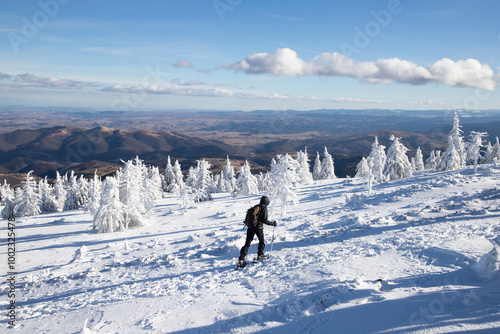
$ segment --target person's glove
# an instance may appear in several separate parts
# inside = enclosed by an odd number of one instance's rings
[[[276,227],[277,226],[277,222],[275,221],[273,221],[273,226]]]

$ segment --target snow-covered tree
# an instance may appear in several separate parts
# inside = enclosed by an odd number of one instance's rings
[[[333,158],[328,152],[326,147],[324,148],[323,159],[321,165],[321,171],[319,176],[321,180],[333,179],[337,179],[336,178],[334,171],[334,163]]]
[[[9,184],[8,184],[6,179],[4,179],[4,183],[0,186],[0,200],[1,202],[5,201],[6,198],[14,196],[13,195],[13,190],[11,189]]]
[[[198,161],[197,160],[198,164],[196,169],[196,173],[194,177],[194,183],[193,187],[195,192],[195,201],[199,202],[212,200],[212,197],[210,193],[210,187],[212,183],[212,179],[210,170],[210,163],[203,159]]]
[[[192,187],[193,189],[196,181],[196,177],[198,172],[197,167],[196,168],[192,166],[188,169],[187,178],[186,176],[185,186]]]
[[[369,165],[367,160],[364,156],[361,161],[358,164],[356,168],[356,173],[355,177],[358,178],[362,178],[366,177],[370,174],[371,176],[371,173]]]
[[[472,140],[468,143],[467,148],[467,153],[468,159],[469,159],[473,162],[474,168],[474,173],[477,173],[477,166],[480,159],[480,154],[481,148],[483,145],[483,138],[488,134],[485,132],[479,132],[473,131],[470,134],[470,138]]]
[[[384,173],[384,169],[386,161],[385,146],[379,144],[377,136],[375,137],[370,154],[367,158],[367,163],[372,166],[372,176],[377,182],[381,183],[385,181]]]
[[[418,147],[414,158],[415,163],[414,170],[419,171],[424,170],[425,168],[425,167],[423,159],[423,155],[420,147]]]
[[[281,205],[281,214],[285,216],[290,202],[297,205],[298,199],[295,190],[298,180],[297,170],[299,166],[298,162],[292,158],[287,154],[277,156],[277,160],[276,167],[271,176],[272,182],[268,194],[271,201],[270,208],[274,211],[275,206]]]
[[[40,208],[42,212],[55,212],[59,210],[58,204],[56,198],[53,193],[53,189],[51,185],[47,181],[47,177],[40,180],[38,184],[38,191],[40,195],[41,202],[40,204]]]
[[[236,181],[236,186],[233,192],[233,196],[237,197],[240,196],[245,196],[258,193],[258,185],[257,178],[253,175],[252,175],[250,166],[246,160],[245,162],[240,168],[238,172],[238,177]]]
[[[75,171],[71,171],[66,187],[66,198],[64,203],[63,210],[73,210],[78,209],[79,206],[80,190],[78,183],[77,178],[74,172]]]
[[[173,169],[174,177],[173,182],[169,187],[168,191],[171,193],[179,193],[184,187],[184,182],[180,164],[177,159],[174,164]]]
[[[386,163],[384,169],[384,175],[387,180],[393,180],[408,177],[412,175],[412,168],[406,153],[408,150],[399,140],[396,136],[391,136],[392,144],[389,148],[387,154]]]
[[[463,137],[461,135],[463,131],[460,129],[459,118],[457,113],[455,113],[453,127],[449,134],[448,139],[448,145],[445,151],[442,155],[438,169],[444,171],[458,169],[462,168],[465,164],[466,157],[465,152],[463,141]]]
[[[67,193],[64,180],[61,176],[57,170],[56,173],[56,179],[53,185],[53,191],[56,201],[57,206],[59,211],[63,210],[66,199]]]
[[[321,164],[320,155],[318,151],[317,153],[314,164],[313,169],[312,176],[313,174],[313,180],[320,180],[321,170]]]
[[[434,150],[430,152],[430,154],[425,163],[425,169],[430,170],[436,170],[439,164],[439,160]]]
[[[172,192],[168,189],[171,189],[171,185],[173,185],[175,181],[175,176],[173,167],[171,163],[170,156],[168,156],[167,161],[166,168],[165,166],[164,181],[164,185],[163,189],[167,192]]]
[[[14,190],[10,188],[10,186],[4,178],[4,182],[1,188],[0,187],[2,194],[2,201],[4,205],[4,207],[2,211],[2,216],[4,219],[8,219],[15,216],[15,195]]]
[[[79,198],[78,203],[83,206],[86,205],[87,200],[89,195],[90,185],[89,181],[82,175],[81,174],[78,180],[79,194]]]
[[[226,163],[222,171],[219,181],[219,191],[224,192],[231,193],[235,190],[236,186],[236,180],[234,168],[232,167],[231,162],[229,158],[229,156],[227,156]]]
[[[99,207],[94,217],[93,222],[94,229],[96,229],[102,233],[110,233],[118,231],[124,231],[125,227],[124,204],[120,201],[119,180],[115,177],[107,177],[103,184],[103,189]]]
[[[89,198],[86,204],[86,212],[90,213],[93,217],[96,214],[100,204],[102,189],[102,183],[96,171],[93,178],[90,183],[89,196]]]
[[[297,161],[299,165],[299,168],[297,172],[299,178],[299,182],[303,184],[307,184],[313,182],[313,176],[310,170],[309,160],[307,152],[307,148],[305,148],[304,152],[301,151],[297,152]]]
[[[496,143],[492,146],[490,142],[489,145],[488,145],[484,159],[484,160],[481,162],[486,164],[495,163],[500,160],[500,148],[499,137],[496,137]]]
[[[188,186],[185,186],[180,190],[181,208],[185,209],[187,208],[194,207],[195,205],[195,192],[193,188]]]
[[[127,161],[123,170],[117,173],[117,177],[119,192],[119,199],[122,205],[123,226],[124,230],[130,227],[141,226],[145,225],[141,214],[147,211],[146,206],[150,199],[150,195],[144,185],[146,177],[144,174],[142,161],[137,158],[136,159]]]
[[[31,216],[36,215],[40,213],[40,205],[41,201],[40,196],[36,182],[32,175],[33,171],[28,172],[25,180],[24,180],[17,199],[16,200],[15,211],[15,215],[19,217],[26,216]]]

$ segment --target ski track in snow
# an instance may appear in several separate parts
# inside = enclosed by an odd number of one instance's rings
[[[230,333],[271,332],[338,333],[448,332],[474,330],[493,333],[500,331],[500,281],[497,273],[486,273],[495,278],[484,282],[479,262],[492,248],[491,239],[500,234],[500,169],[496,167],[481,167],[475,176],[471,169],[449,172],[420,172],[409,178],[375,185],[369,195],[363,179],[340,179],[301,185],[298,190],[299,204],[291,207],[286,217],[271,214],[270,218],[278,220],[271,259],[235,271],[236,261],[246,236],[242,222],[246,208],[259,201],[260,195],[234,198],[226,194],[215,194],[214,201],[199,204],[197,208],[182,210],[173,196],[160,200],[152,213],[146,216],[149,226],[120,233],[99,234],[92,230],[91,217],[80,210],[23,218],[17,221],[18,305],[17,333],[80,333],[87,319],[86,327],[93,333]],[[266,252],[270,254],[272,227],[266,227]],[[5,310],[7,285],[2,283],[0,307]],[[250,262],[258,249],[255,238],[247,258]],[[6,259],[6,238],[1,240],[1,258]],[[2,328],[7,326],[7,316],[0,318]],[[7,235],[4,223],[0,234]]]

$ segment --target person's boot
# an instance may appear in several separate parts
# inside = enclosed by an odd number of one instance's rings
[[[267,259],[267,256],[264,254],[260,254],[259,256],[258,254],[257,261],[263,261]]]

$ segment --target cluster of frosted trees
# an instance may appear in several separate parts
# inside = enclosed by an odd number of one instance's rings
[[[297,184],[302,183],[308,183],[314,180],[331,179],[335,178],[333,158],[325,148],[322,160],[318,152],[314,168],[311,174],[307,151],[298,151],[296,160],[287,154],[278,156],[272,160],[270,172],[262,173],[256,175],[252,174],[250,165],[247,160],[236,172],[227,156],[225,167],[219,174],[213,175],[210,170],[210,163],[204,160],[198,161],[197,166],[189,168],[185,182],[183,181],[178,162],[172,167],[169,159],[165,171],[164,191],[179,194],[182,207],[188,207],[203,201],[212,200],[212,194],[223,192],[230,193],[236,197],[263,193],[267,193],[271,199],[272,207],[281,204],[282,213],[286,213],[288,203],[297,201],[295,191]]]
[[[91,183],[82,176],[78,177],[72,172],[61,177],[57,171],[55,183],[49,184],[46,178],[36,182],[30,170],[21,186],[14,190],[7,184],[6,179],[0,189],[0,198],[5,206],[2,212],[2,216],[6,219],[10,217],[17,217],[37,215],[42,212],[53,212],[76,209],[87,202]]]
[[[483,132],[478,132],[472,131],[470,134],[470,141],[465,142],[460,127],[458,115],[455,113],[453,127],[448,136],[448,146],[444,152],[437,150],[432,151],[424,164],[421,148],[418,148],[414,157],[410,161],[407,155],[408,149],[400,142],[400,138],[391,136],[392,143],[386,154],[385,147],[379,144],[377,138],[375,138],[370,154],[359,163],[356,170],[356,177],[364,177],[368,179],[370,184],[374,181],[379,183],[411,176],[413,172],[425,169],[443,171],[455,170],[460,169],[467,165],[473,165],[476,173],[478,163],[495,163],[500,160],[500,148],[498,136],[494,145],[490,143],[484,146],[483,139],[487,134]]]

